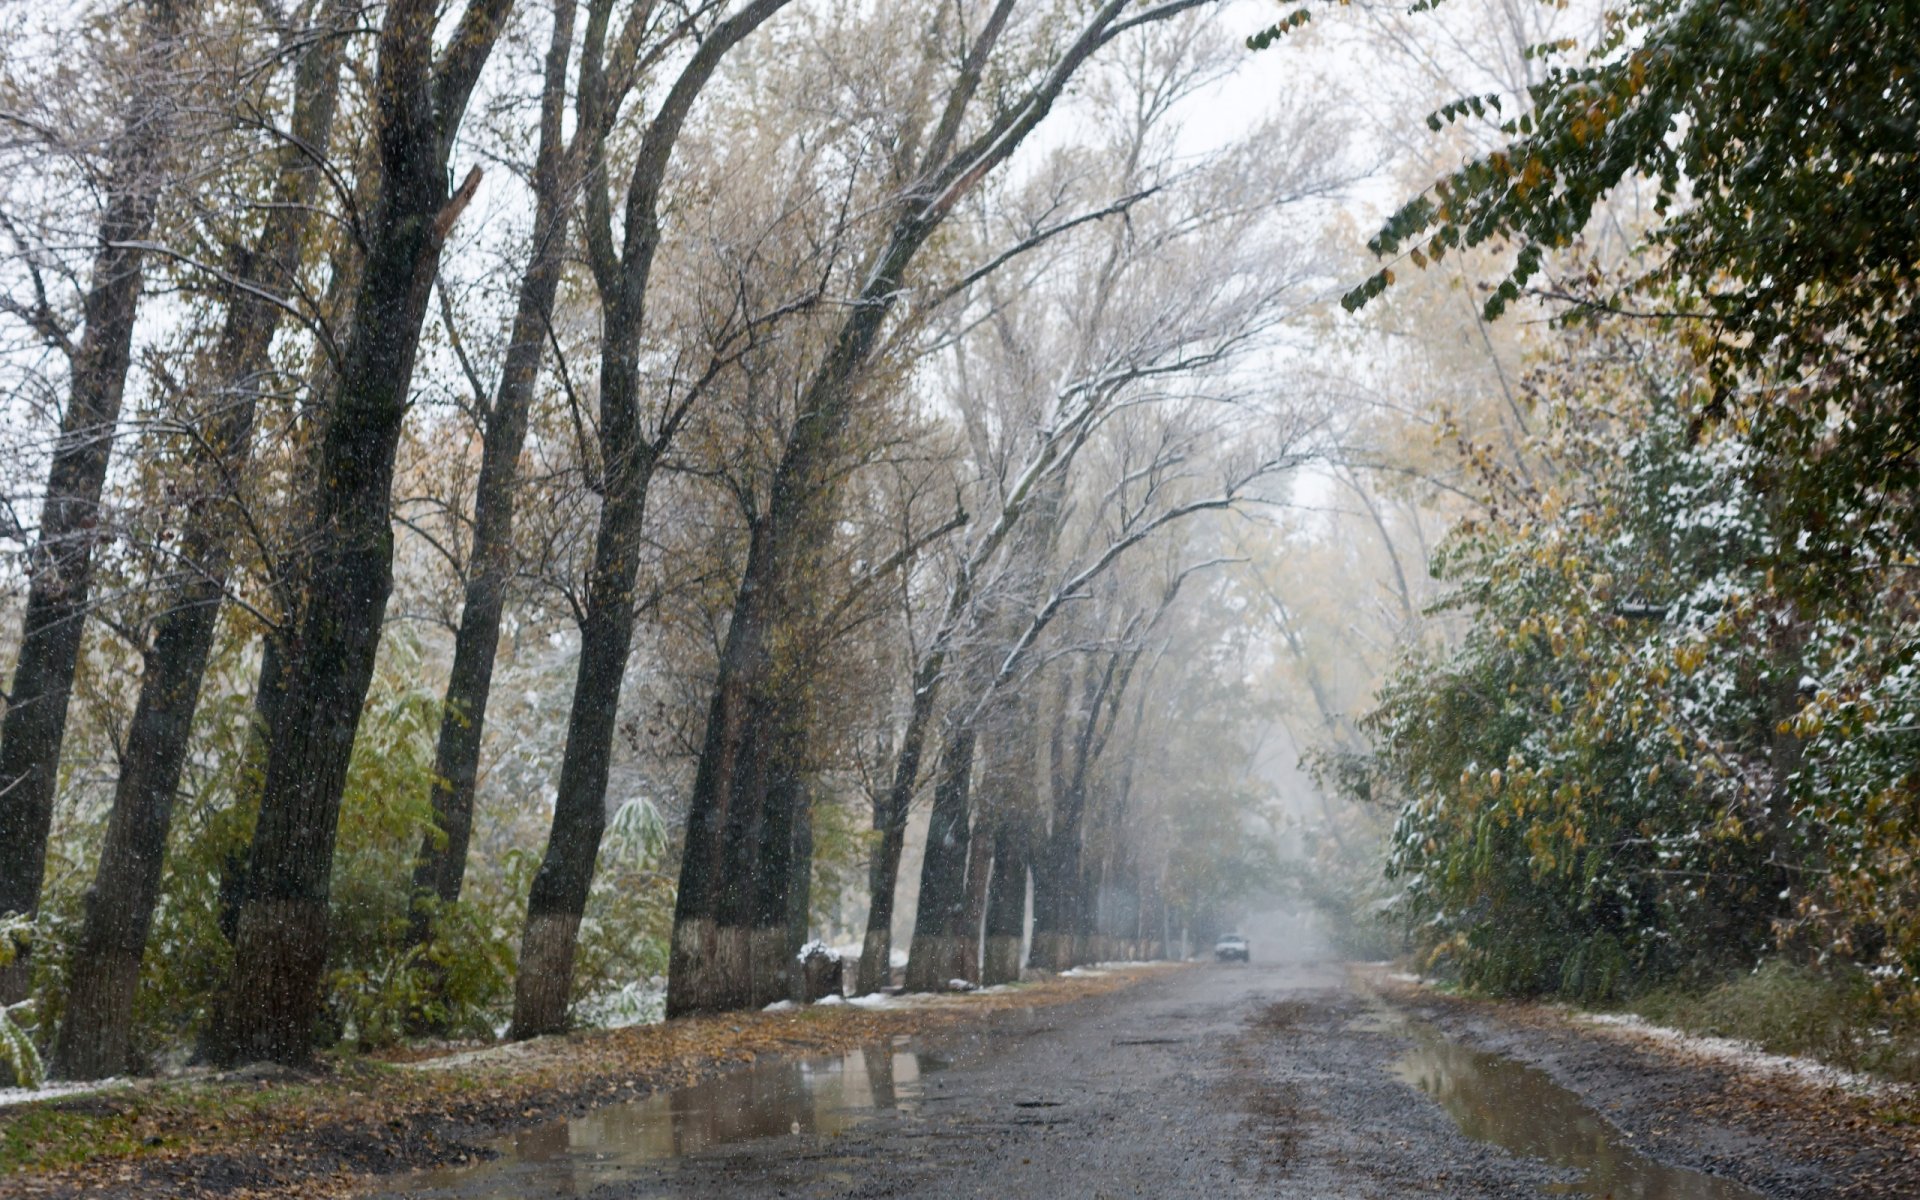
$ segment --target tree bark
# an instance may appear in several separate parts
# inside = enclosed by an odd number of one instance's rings
[[[248,900],[241,913],[233,968],[208,1043],[216,1062],[230,1064],[259,1059],[302,1063],[310,1053],[318,983],[327,953],[328,901],[339,806],[391,588],[391,481],[422,322],[444,240],[479,181],[478,169],[450,196],[446,171],[453,138],[480,70],[497,39],[511,0],[471,0],[437,65],[433,38],[437,6],[424,0],[399,0],[388,7],[379,38],[375,128],[380,154],[379,195],[365,228],[367,255],[320,454],[299,613],[287,647],[286,688],[268,736],[265,783],[249,861]]]
[[[215,393],[223,403],[196,441],[193,469],[201,496],[215,501],[190,510],[181,540],[184,570],[167,586],[145,659],[141,688],[127,732],[108,827],[69,970],[68,1000],[53,1059],[54,1072],[65,1079],[101,1078],[125,1071],[137,981],[159,887],[173,804],[191,738],[193,718],[208,662],[231,561],[231,536],[219,509],[241,501],[230,490],[249,458],[262,382],[272,371],[269,351],[282,314],[278,305],[241,288],[232,296],[215,356]],[[301,147],[326,148],[331,138],[343,44],[331,28],[338,6],[327,8],[295,73],[293,144],[281,150],[275,201],[258,243],[242,264],[239,276],[263,291],[285,293],[297,272],[318,171]]]
[[[811,864],[801,858],[801,839],[806,829],[804,789],[797,774],[789,768],[770,784],[756,859],[753,924],[750,939],[750,1005],[758,1007],[797,995],[799,988],[793,949],[789,948],[793,928],[796,874]],[[802,930],[805,924],[804,908],[799,915]]]
[[[534,174],[535,207],[529,260],[520,280],[514,317],[494,401],[486,417],[466,586],[437,743],[432,796],[435,830],[424,837],[416,859],[412,884],[417,898],[409,932],[412,944],[424,947],[430,940],[434,906],[453,904],[461,894],[468,854],[479,760],[508,582],[512,573],[512,538],[519,463],[557,291],[565,263],[571,175],[563,128],[576,10],[575,0],[555,0],[553,29],[545,65],[538,148]]]
[[[951,979],[967,977],[962,960],[967,903],[966,884],[969,843],[969,807],[976,732],[971,722],[949,730],[944,740],[920,882],[919,900],[905,983],[910,991],[943,991]]]
[[[891,984],[892,930],[899,868],[913,796],[917,787],[928,727],[934,711],[945,656],[928,655],[915,672],[908,720],[902,736],[891,787],[875,811],[875,827],[880,837],[869,866],[869,911],[855,991],[857,995],[873,994]]]
[[[993,851],[998,842],[999,816],[988,811],[975,815],[964,882],[964,906],[959,922],[957,955],[960,971],[955,977],[976,984],[981,983],[983,928],[993,865]]]
[[[797,963],[799,954],[810,940],[811,927],[812,871],[814,844],[814,796],[809,788],[801,797],[797,806],[792,842],[793,847],[786,907],[788,961]]]
[[[29,565],[30,580],[15,667],[0,724],[0,914],[37,912],[70,697],[88,603],[103,487],[129,369],[135,320],[144,281],[143,252],[133,245],[148,237],[157,208],[161,162],[171,136],[171,99],[159,85],[182,19],[180,0],[148,0],[136,53],[153,61],[136,65],[129,75],[139,81],[107,155],[107,200],[82,309],[82,337],[70,360],[70,389],[50,467],[40,527]],[[27,994],[32,948],[28,944],[0,972],[0,1005],[18,1002]]]
[[[658,205],[672,151],[694,103],[727,51],[790,0],[755,0],[715,29],[691,56],[641,139],[625,205],[624,257],[615,257],[605,213],[597,206],[586,236],[603,308],[600,419],[605,495],[587,589],[580,657],[552,829],[530,896],[510,1036],[521,1039],[564,1029],[576,940],[605,823],[605,795],[615,723],[635,614],[634,590],[643,543],[645,504],[653,472],[673,433],[672,417],[648,442],[643,433],[640,411],[639,344],[651,267],[659,242]],[[583,105],[594,98],[583,89]]]
[[[981,982],[987,986],[1018,981],[1022,971],[1028,919],[1029,870],[1040,817],[1038,768],[1037,703],[1032,697],[1019,697],[1009,706],[990,741],[991,757],[986,777],[992,792],[989,806],[996,814],[992,830],[993,858],[982,931]]]
[[[1021,953],[1027,920],[1028,859],[1031,830],[1025,815],[1008,814],[996,825],[992,868],[985,918],[981,981],[986,987],[1019,981],[1021,970]]]

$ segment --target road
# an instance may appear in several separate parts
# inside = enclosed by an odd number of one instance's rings
[[[1487,1049],[1500,1032],[1381,998],[1338,962],[1261,960],[1254,963],[1178,969],[1097,1000],[1000,1019],[967,1038],[895,1050],[886,1079],[841,1080],[844,1071],[772,1066],[676,1104],[669,1097],[596,1126],[591,1119],[518,1142],[519,1152],[480,1171],[409,1181],[393,1191],[413,1196],[788,1197],[1205,1198],[1603,1195],[1651,1200],[1741,1200],[1833,1194],[1834,1166],[1795,1160],[1752,1132],[1682,1120],[1665,1066],[1562,1037],[1555,1066],[1601,1096],[1608,1122],[1544,1071]],[[874,1075],[889,1057],[878,1048],[865,1054]],[[1690,1087],[1699,1069],[1673,1067]]]

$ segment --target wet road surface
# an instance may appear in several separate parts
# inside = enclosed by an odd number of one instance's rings
[[[1341,963],[1305,960],[1176,970],[1097,1000],[1000,1021],[971,1037],[867,1048],[842,1059],[764,1064],[711,1083],[528,1131],[501,1145],[503,1158],[475,1167],[389,1180],[381,1194],[423,1197],[1028,1197],[1043,1198],[1194,1197],[1608,1196],[1636,1200],[1746,1200],[1765,1193],[1640,1153],[1634,1142],[1537,1069],[1464,1045],[1355,986]]]

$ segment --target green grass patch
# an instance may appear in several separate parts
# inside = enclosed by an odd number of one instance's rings
[[[1769,1052],[1807,1057],[1837,1067],[1901,1083],[1920,1083],[1920,1017],[1893,1009],[1880,998],[1863,972],[1850,968],[1819,970],[1776,959],[1708,988],[1653,990],[1634,999],[1628,1007],[1647,1020],[1696,1034],[1748,1040]]]
[[[271,1133],[276,1124],[322,1108],[329,1092],[339,1090],[338,1082],[247,1084],[195,1081],[59,1097],[0,1110],[0,1177],[18,1170],[49,1170],[105,1159],[133,1158],[181,1146],[242,1141]]]
[[[138,1155],[145,1148],[132,1124],[85,1112],[64,1111],[53,1104],[35,1104],[16,1107],[0,1120],[0,1175],[27,1168],[54,1168],[73,1165],[104,1155],[117,1157]]]

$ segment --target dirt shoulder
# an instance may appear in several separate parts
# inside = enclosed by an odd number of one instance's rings
[[[1085,1000],[1175,968],[1150,966],[1096,976],[1065,977],[967,995],[906,998],[883,1007],[820,1005],[790,1011],[728,1014],[483,1048],[451,1048],[438,1057],[400,1063],[353,1057],[324,1060],[312,1074],[260,1069],[138,1085],[0,1109],[0,1196],[334,1197],[347,1195],[364,1176],[467,1161],[487,1153],[482,1144],[517,1128],[708,1078],[761,1056],[840,1053],[897,1036],[934,1034],[997,1020],[1004,1014]]]
[[[1455,997],[1388,976],[1384,971],[1356,971],[1356,982],[1462,1043],[1538,1067],[1629,1134],[1643,1151],[1661,1160],[1731,1177],[1769,1196],[1808,1198],[1838,1196],[1907,1200],[1920,1194],[1920,1093],[1892,1085],[1874,1086],[1788,1060],[1728,1052],[1728,1044],[1680,1037],[1642,1026],[1614,1023],[1559,1006]]]

